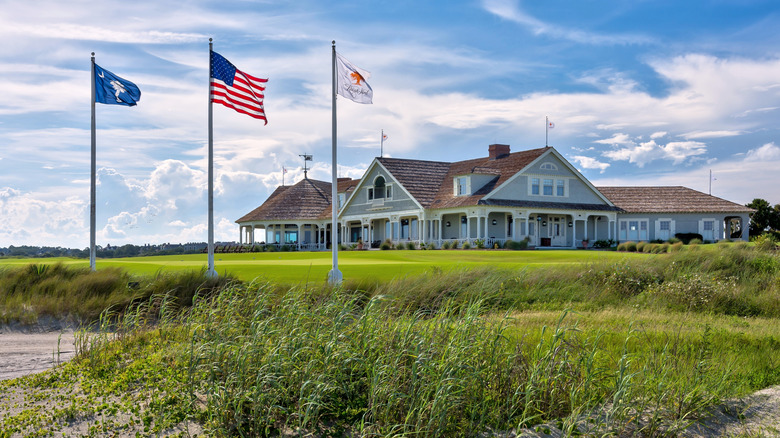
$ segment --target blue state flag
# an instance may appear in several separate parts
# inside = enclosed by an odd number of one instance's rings
[[[140,89],[133,83],[127,80],[117,76],[107,70],[103,69],[94,63],[95,73],[95,103],[112,104],[130,106],[135,106],[140,99],[141,95]]]

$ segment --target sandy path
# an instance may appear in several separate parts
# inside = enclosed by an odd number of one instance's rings
[[[73,330],[40,332],[26,332],[10,329],[0,329],[0,380],[5,380],[43,371],[53,367],[59,362],[67,361],[75,355],[74,335]]]

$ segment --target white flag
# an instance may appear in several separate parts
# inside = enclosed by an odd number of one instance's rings
[[[555,127],[555,126],[554,122],[550,121],[548,121],[548,128],[551,129]]]
[[[340,54],[336,53],[337,57],[337,94],[347,98],[357,103],[368,104],[372,104],[373,90],[365,80],[371,76],[369,72],[353,65],[347,59],[343,58]]]

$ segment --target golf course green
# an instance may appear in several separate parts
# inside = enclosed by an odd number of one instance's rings
[[[609,251],[557,250],[515,251],[480,250],[393,250],[389,251],[339,251],[339,268],[342,272],[345,280],[385,280],[419,274],[434,268],[445,270],[491,266],[501,268],[518,268],[557,264],[579,264],[623,259],[627,257],[652,257],[646,254],[620,253]],[[260,277],[277,282],[292,284],[324,282],[331,267],[332,254],[328,252],[259,252],[261,253],[215,254],[215,267],[219,274],[227,273],[246,281]],[[199,270],[207,265],[207,254],[176,255],[103,259],[97,259],[97,268],[120,267],[135,275],[152,274],[161,270]],[[88,266],[88,259],[59,258],[19,259],[0,259],[0,266],[8,266],[32,264],[54,264],[59,263],[76,266]]]

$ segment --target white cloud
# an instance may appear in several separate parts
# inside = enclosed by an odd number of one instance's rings
[[[483,0],[482,5],[485,10],[504,19],[517,23],[528,28],[536,35],[544,35],[585,44],[600,45],[613,45],[644,44],[652,42],[650,38],[639,35],[600,34],[567,27],[562,27],[544,22],[528,14],[520,8],[519,0]]]
[[[758,148],[749,150],[745,156],[744,160],[750,162],[761,162],[776,161],[780,160],[780,148],[773,143],[768,143]]]
[[[602,173],[611,165],[608,163],[601,162],[591,157],[583,156],[573,156],[572,159],[576,162],[582,167],[586,169],[598,169]]]
[[[616,146],[616,148],[602,152],[602,155],[613,160],[620,161],[627,161],[636,165],[640,168],[655,160],[661,159],[670,160],[675,164],[679,164],[693,157],[705,154],[707,150],[706,144],[699,142],[692,141],[678,142],[670,142],[666,144],[659,144],[654,140],[638,143],[629,137],[623,134],[619,134],[610,139],[595,141],[595,143],[608,144]]]
[[[731,131],[722,130],[720,131],[700,131],[692,132],[681,134],[681,136],[687,140],[695,139],[708,138],[718,138],[738,136],[744,133],[740,131],[730,130]]]

